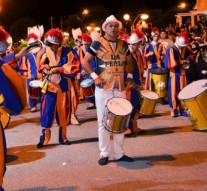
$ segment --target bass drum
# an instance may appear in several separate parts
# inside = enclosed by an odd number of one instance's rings
[[[203,130],[207,129],[207,80],[205,79],[204,79],[202,80],[195,81],[183,88],[178,95],[178,99],[180,100],[182,105],[187,112],[192,123],[196,130]]]

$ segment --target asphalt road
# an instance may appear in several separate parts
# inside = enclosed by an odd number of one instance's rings
[[[39,122],[39,112],[31,113],[26,108],[19,116],[12,116],[9,125],[5,130],[8,150],[7,167],[3,185],[6,191],[207,191],[207,140],[206,131],[199,131],[194,129],[189,119],[185,117],[180,117],[174,118],[170,117],[170,109],[168,105],[162,105],[158,103],[154,114],[148,117],[142,116],[137,122],[140,128],[146,130],[146,133],[139,135],[135,138],[125,138],[125,148],[126,154],[136,159],[133,163],[111,161],[105,166],[99,166],[97,162],[99,158],[97,131],[96,110],[85,110],[87,103],[83,102],[79,105],[77,115],[82,125],[72,125],[68,127],[68,137],[72,144],[68,146],[58,144],[58,128],[55,122],[52,128],[52,137],[49,145],[40,149],[36,148],[41,130]]]

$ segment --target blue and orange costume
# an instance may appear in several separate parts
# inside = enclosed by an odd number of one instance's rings
[[[179,100],[178,97],[179,92],[189,83],[189,81],[186,75],[186,71],[182,67],[182,60],[183,60],[180,53],[181,45],[183,47],[187,45],[187,38],[185,34],[181,33],[176,39],[176,40],[175,44],[167,49],[166,54],[164,61],[164,65],[166,69],[169,69],[168,91],[168,99],[169,105],[172,109],[171,112],[171,116],[173,117],[177,117],[178,115],[178,109],[180,109],[180,115],[184,116],[188,116],[184,110],[181,105]]]
[[[10,64],[8,64],[3,61],[0,64],[0,84],[1,84],[0,88],[0,92],[3,96],[4,97],[4,101],[0,104],[5,107],[6,107],[9,113],[15,115],[20,113],[24,108],[26,104],[26,96],[24,80],[20,74],[16,72],[13,68],[11,68]],[[15,61],[15,55],[13,52],[10,56],[10,60],[9,62]]]
[[[62,39],[62,32],[58,29],[52,29],[48,32],[48,36],[47,40],[49,41],[50,45],[47,46],[45,51],[40,62],[40,70],[43,72],[46,66],[59,68],[59,73],[61,77],[59,84],[54,84],[48,81],[47,76],[43,82],[42,92],[45,92],[41,98],[40,115],[40,121],[42,128],[42,133],[40,137],[40,140],[37,146],[39,148],[48,143],[50,139],[51,133],[50,129],[53,122],[54,116],[56,116],[56,120],[59,127],[59,143],[62,144],[69,145],[70,143],[67,138],[67,127],[70,122],[71,116],[72,105],[79,100],[71,100],[71,92],[75,90],[73,84],[74,79],[75,81],[75,76],[79,71],[80,66],[80,62],[76,53],[72,48],[68,47],[58,47],[61,43]],[[57,45],[58,50],[52,52],[50,46]]]
[[[40,48],[38,52],[33,53],[29,53],[24,57],[20,60],[23,62],[19,65],[21,65],[21,69],[20,72],[23,72],[26,77],[26,84],[28,95],[28,102],[31,112],[35,112],[37,109],[36,104],[37,106],[37,99],[31,98],[29,95],[29,85],[31,81],[36,80],[40,80],[42,77],[42,75],[38,72],[40,60],[45,49],[44,47],[42,48]]]

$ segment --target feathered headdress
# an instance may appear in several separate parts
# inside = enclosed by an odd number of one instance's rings
[[[156,35],[159,35],[159,31],[157,27],[152,27],[151,34],[152,37]]]
[[[179,34],[178,35],[176,38],[176,44],[181,47],[188,46],[186,45],[190,42],[189,41],[188,33],[184,31],[185,32],[182,32]]]
[[[0,54],[2,54],[6,52],[9,45],[7,41],[8,37],[9,39],[9,34],[5,31],[3,27],[0,26]]]
[[[52,28],[54,29],[50,29],[47,33],[48,37],[47,35],[47,41],[53,44],[58,44],[58,45],[62,43],[63,39],[63,33],[60,29],[56,28]]]
[[[41,26],[37,25],[39,26],[28,27],[28,35],[32,33],[34,33],[38,38],[38,40],[39,38],[40,40],[43,35],[44,33],[44,29],[42,24]]]
[[[82,39],[82,43],[85,44],[91,44],[92,42],[92,38],[87,34],[83,34]]]

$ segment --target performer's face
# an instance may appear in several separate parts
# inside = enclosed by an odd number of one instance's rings
[[[116,37],[118,36],[119,26],[120,25],[116,22],[111,22],[107,24],[105,28],[105,32],[107,36]]]
[[[55,52],[57,51],[60,46],[61,45],[53,44],[49,46],[52,51]]]

